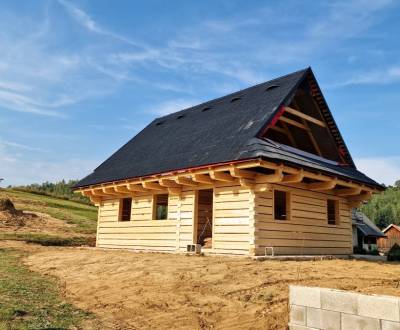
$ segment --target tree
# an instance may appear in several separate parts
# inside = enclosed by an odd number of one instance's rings
[[[400,180],[397,180],[394,185],[395,187],[400,188]]]

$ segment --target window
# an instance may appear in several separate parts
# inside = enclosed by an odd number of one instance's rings
[[[130,221],[131,219],[131,214],[132,198],[124,198],[120,200],[120,221]]]
[[[334,200],[327,200],[327,205],[328,223],[330,225],[336,225],[338,221],[338,201]]]
[[[168,194],[157,194],[159,195],[154,195],[154,216],[156,220],[166,220],[168,215]]]
[[[275,220],[288,220],[290,215],[290,211],[289,206],[290,203],[289,198],[289,193],[288,193],[284,191],[274,190],[274,216]]]

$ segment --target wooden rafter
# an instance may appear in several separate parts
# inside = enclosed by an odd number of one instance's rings
[[[362,191],[362,187],[357,187],[353,188],[349,188],[338,190],[337,193],[338,196],[348,196],[359,195],[361,192]]]
[[[301,118],[306,121],[311,122],[317,125],[322,127],[326,127],[326,124],[322,121],[311,116],[305,114],[301,112],[290,107],[285,107],[285,111],[294,115]]]
[[[112,195],[119,195],[119,193],[115,191],[114,187],[103,187],[102,189],[105,194]]]
[[[159,183],[147,181],[142,181],[141,183],[143,187],[143,188],[147,189],[156,190],[165,190],[165,187],[162,187]]]
[[[283,134],[287,135],[287,131],[285,129],[278,126],[271,126],[270,129],[274,130]]]
[[[140,185],[134,184],[129,184],[128,183],[127,188],[129,191],[138,192],[146,192],[149,190],[147,190]]]
[[[228,182],[234,182],[235,180],[235,178],[230,175],[230,174],[222,172],[218,172],[213,170],[210,170],[209,174],[212,179],[214,180]]]
[[[106,193],[104,193],[102,188],[94,188],[96,189],[91,189],[92,196],[101,196],[105,197],[110,195]]]
[[[283,177],[283,167],[281,166],[276,169],[275,168],[275,173],[261,176],[262,180],[267,182],[270,183],[278,183],[282,181]]]
[[[278,118],[281,121],[297,127],[307,131],[309,130],[309,128],[303,124],[299,122],[284,116],[282,116]]]
[[[215,181],[207,175],[203,174],[191,174],[193,181],[196,182],[206,184],[213,184]]]
[[[282,125],[284,129],[285,132],[286,130],[286,135],[287,135],[290,141],[294,147],[297,147],[297,144],[294,138],[292,133],[289,129],[286,123],[284,122],[282,122]]]
[[[181,185],[177,184],[174,180],[162,178],[161,180],[160,178],[158,182],[160,186],[170,188],[181,188]]]
[[[229,170],[231,176],[233,177],[249,179],[254,179],[256,173],[248,171],[239,169],[232,165],[230,169]]]
[[[131,194],[133,192],[131,191],[125,186],[119,185],[121,186],[114,186],[115,191],[119,193]]]
[[[337,184],[337,179],[332,179],[329,181],[325,181],[321,182],[311,183],[307,184],[307,188],[311,190],[321,191],[324,190],[330,190],[335,188]]]
[[[250,188],[254,187],[255,181],[251,179],[241,178],[239,178],[239,182],[241,186],[248,188]]]
[[[199,184],[191,179],[185,177],[179,176],[174,178],[175,182],[181,185],[192,186],[196,186]]]
[[[306,126],[308,128],[307,133],[315,150],[320,157],[322,157],[322,154],[318,144],[312,133],[312,132],[307,122],[303,119],[301,119],[304,126]]]
[[[360,202],[369,200],[372,196],[372,193],[369,191],[361,194],[360,195],[352,196],[347,197],[347,198],[349,201],[353,201],[355,202],[360,201]]]
[[[303,182],[301,181],[305,178],[304,171],[302,168],[298,173],[287,175],[283,177],[282,182],[283,183],[296,183]]]

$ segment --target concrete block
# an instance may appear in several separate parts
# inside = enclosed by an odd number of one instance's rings
[[[302,325],[306,325],[306,307],[302,306],[292,305],[290,307],[290,322],[291,324]]]
[[[337,290],[327,289],[321,289],[320,296],[321,294],[321,308],[328,310],[347,313],[352,314],[357,314],[357,299],[358,295],[357,293],[347,292]]]
[[[325,330],[340,330],[341,324],[341,320],[340,313],[338,312],[324,310],[307,307],[307,311],[306,313],[307,317],[306,326]]]
[[[392,321],[400,321],[400,317],[399,302],[398,298],[386,296],[378,296],[364,295],[360,294],[358,297],[358,315]]]
[[[315,287],[290,286],[289,291],[290,289],[290,304],[297,305],[305,306],[309,307],[320,308],[321,306],[320,291],[322,289]]]
[[[398,322],[394,322],[383,320],[381,320],[381,330],[400,330],[400,323]]]
[[[320,329],[311,328],[306,326],[291,324],[289,322],[289,329],[292,330],[318,330]]]
[[[370,318],[361,316],[346,314],[342,313],[344,314],[341,314],[341,329],[344,330],[380,330],[380,320],[378,319]]]

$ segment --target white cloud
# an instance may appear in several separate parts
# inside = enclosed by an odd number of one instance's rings
[[[332,87],[339,87],[351,85],[370,84],[386,84],[398,82],[400,81],[400,66],[391,66],[393,67],[385,68],[378,70],[368,71],[355,74],[354,76],[347,80],[332,85]]]
[[[395,157],[382,157],[362,158],[354,159],[358,169],[379,183],[383,183],[387,185],[393,185],[396,181],[400,179],[400,156]]]

